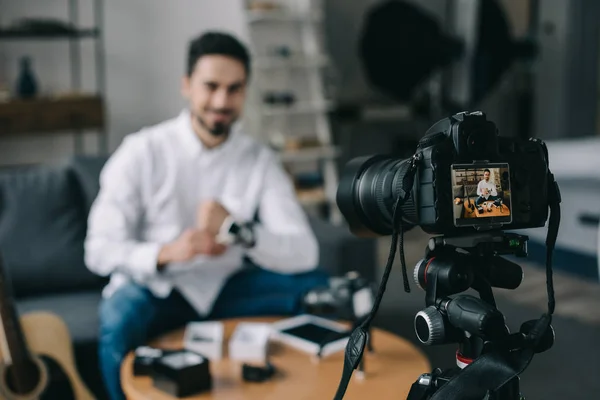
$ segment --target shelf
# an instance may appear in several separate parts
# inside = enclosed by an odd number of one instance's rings
[[[331,159],[339,156],[340,152],[339,148],[335,146],[321,146],[317,147],[309,147],[296,150],[283,150],[279,152],[282,162],[302,162],[319,160],[326,159]]]
[[[299,68],[322,67],[329,65],[330,61],[328,57],[324,55],[317,55],[319,56],[297,57],[292,56],[288,58],[280,57],[258,57],[255,63],[256,68],[263,69],[292,68]]]
[[[306,206],[311,206],[320,205],[324,204],[328,202],[324,189],[321,186],[320,188],[310,189],[300,189],[296,190],[297,198],[301,205]]]
[[[74,32],[55,32],[41,33],[22,31],[4,30],[0,29],[0,40],[48,40],[71,39],[77,39],[96,38],[100,34],[98,29],[81,29]]]
[[[283,23],[287,22],[304,23],[313,23],[321,21],[323,19],[322,15],[316,14],[298,14],[283,10],[274,9],[272,10],[247,10],[246,12],[247,18],[250,23],[261,23],[268,22]]]
[[[75,95],[67,97],[41,98],[26,100],[17,99],[6,102],[0,102],[0,135],[47,133],[61,131],[91,129],[100,129],[104,127],[104,111],[103,100],[100,96],[92,95]]]
[[[263,116],[268,117],[280,116],[287,115],[293,115],[317,113],[325,113],[331,111],[333,108],[333,103],[329,101],[317,103],[305,102],[299,102],[293,105],[289,106],[276,106],[266,107],[262,112]]]

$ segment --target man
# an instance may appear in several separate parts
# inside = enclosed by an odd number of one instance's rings
[[[246,48],[231,35],[210,31],[189,44],[187,72],[182,81],[182,94],[190,104],[178,117],[127,136],[107,163],[100,176],[101,189],[90,213],[88,233],[85,245],[87,266],[97,275],[112,277],[104,291],[100,311],[100,336],[99,353],[101,369],[111,399],[124,399],[119,380],[120,364],[126,353],[155,336],[194,320],[256,315],[291,315],[301,312],[300,301],[304,293],[316,286],[326,284],[327,275],[316,269],[319,255],[318,244],[301,207],[296,200],[294,188],[273,152],[234,127],[234,123],[242,111],[250,69],[250,60]]]
[[[476,201],[476,205],[478,206],[485,201],[493,201],[499,198],[498,196],[495,183],[490,181],[490,170],[485,168],[484,173],[484,179],[479,182],[477,188],[477,195],[479,196]]]

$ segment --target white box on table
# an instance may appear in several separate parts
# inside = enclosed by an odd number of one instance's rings
[[[206,357],[210,360],[220,360],[222,357],[222,353],[224,333],[224,327],[222,322],[214,321],[206,321],[204,322],[192,322],[187,324],[184,335],[184,348],[198,353]]]
[[[235,360],[248,361],[267,362],[269,340],[272,332],[271,324],[263,323],[241,322],[236,327],[229,341],[229,358]]]

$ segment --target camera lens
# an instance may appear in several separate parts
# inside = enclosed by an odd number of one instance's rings
[[[374,156],[370,157],[361,157],[351,160],[342,172],[336,199],[338,207],[348,222],[353,233],[359,236],[372,235],[373,233],[381,235],[391,235],[393,228],[393,210],[399,196],[403,196],[402,184],[410,163],[409,159],[401,160],[384,156]],[[416,210],[414,204],[413,193],[402,207],[404,222],[411,227],[416,223]]]

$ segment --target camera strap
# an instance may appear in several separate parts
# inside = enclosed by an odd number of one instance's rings
[[[560,223],[560,205],[561,199],[558,185],[555,181],[553,174],[549,173],[547,177],[549,190],[548,195],[550,215],[546,240],[546,269],[548,304],[547,311],[536,322],[533,329],[527,333],[522,347],[515,350],[511,349],[508,343],[499,342],[492,351],[484,353],[436,391],[430,400],[449,399],[480,400],[486,396],[492,387],[497,390],[523,372],[532,360],[537,346],[545,333],[550,326],[555,307],[555,301],[552,274],[552,258]]]
[[[346,347],[342,375],[334,400],[341,400],[345,393],[353,372],[358,366],[363,356],[368,337],[369,328],[371,323],[377,312],[383,296],[395,257],[396,247],[399,244],[401,260],[403,267],[403,275],[405,290],[409,292],[408,278],[406,270],[403,242],[404,227],[403,229],[401,207],[406,201],[410,195],[418,165],[422,157],[421,153],[417,152],[412,158],[409,168],[403,179],[402,187],[404,194],[398,198],[394,206],[393,215],[393,226],[392,243],[386,266],[372,309],[362,322],[352,333]]]

